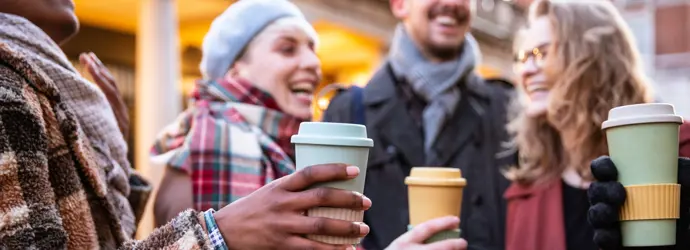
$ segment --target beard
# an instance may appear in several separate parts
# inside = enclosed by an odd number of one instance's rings
[[[459,57],[464,43],[464,40],[457,46],[437,45],[432,42],[428,42],[424,45],[425,49],[429,55],[437,59],[444,61],[451,60]]]

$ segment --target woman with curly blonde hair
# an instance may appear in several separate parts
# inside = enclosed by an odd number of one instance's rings
[[[518,116],[508,127],[513,134],[515,146],[519,149],[519,164],[505,173],[513,183],[505,193],[508,204],[506,235],[506,250],[576,250],[599,249],[594,240],[594,232],[587,219],[589,206],[587,189],[594,180],[589,162],[608,153],[605,134],[601,131],[601,125],[607,118],[609,109],[619,106],[653,102],[653,94],[641,67],[640,57],[630,31],[621,16],[609,1],[556,1],[540,0],[533,3],[529,12],[529,26],[518,40],[518,52],[516,58],[516,70],[520,78],[519,88],[521,92]],[[690,155],[690,143],[683,142],[681,155]],[[681,129],[685,134],[689,125],[685,123]]]

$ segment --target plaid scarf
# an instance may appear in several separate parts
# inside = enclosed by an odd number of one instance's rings
[[[230,203],[247,195],[271,181],[294,172],[294,151],[290,142],[290,137],[297,132],[301,120],[283,113],[271,96],[241,79],[230,79],[217,81],[199,81],[192,96],[192,105],[178,117],[177,121],[166,128],[156,141],[152,149],[153,160],[160,162],[170,167],[180,169],[191,175],[195,209],[204,210],[210,208],[219,209]]]

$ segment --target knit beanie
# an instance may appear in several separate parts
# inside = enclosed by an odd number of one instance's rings
[[[221,79],[238,58],[239,55],[252,40],[257,35],[268,25],[277,20],[286,17],[294,17],[303,20],[312,33],[316,33],[306,19],[297,6],[287,0],[240,0],[231,5],[219,16],[212,23],[210,29],[204,38],[202,46],[202,57],[200,68],[203,78],[209,80]]]

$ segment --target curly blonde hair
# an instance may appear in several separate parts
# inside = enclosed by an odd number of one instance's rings
[[[551,23],[554,39],[548,50],[544,70],[547,81],[551,88],[546,116],[529,117],[522,108],[508,127],[520,152],[520,166],[505,173],[508,178],[520,184],[531,184],[560,176],[566,168],[573,168],[586,180],[592,180],[589,162],[599,156],[608,154],[606,138],[600,126],[607,118],[609,110],[618,106],[648,102],[652,102],[652,92],[644,76],[636,46],[628,27],[614,6],[608,1],[561,1],[539,0],[530,5],[529,21],[541,17],[547,17]]]

